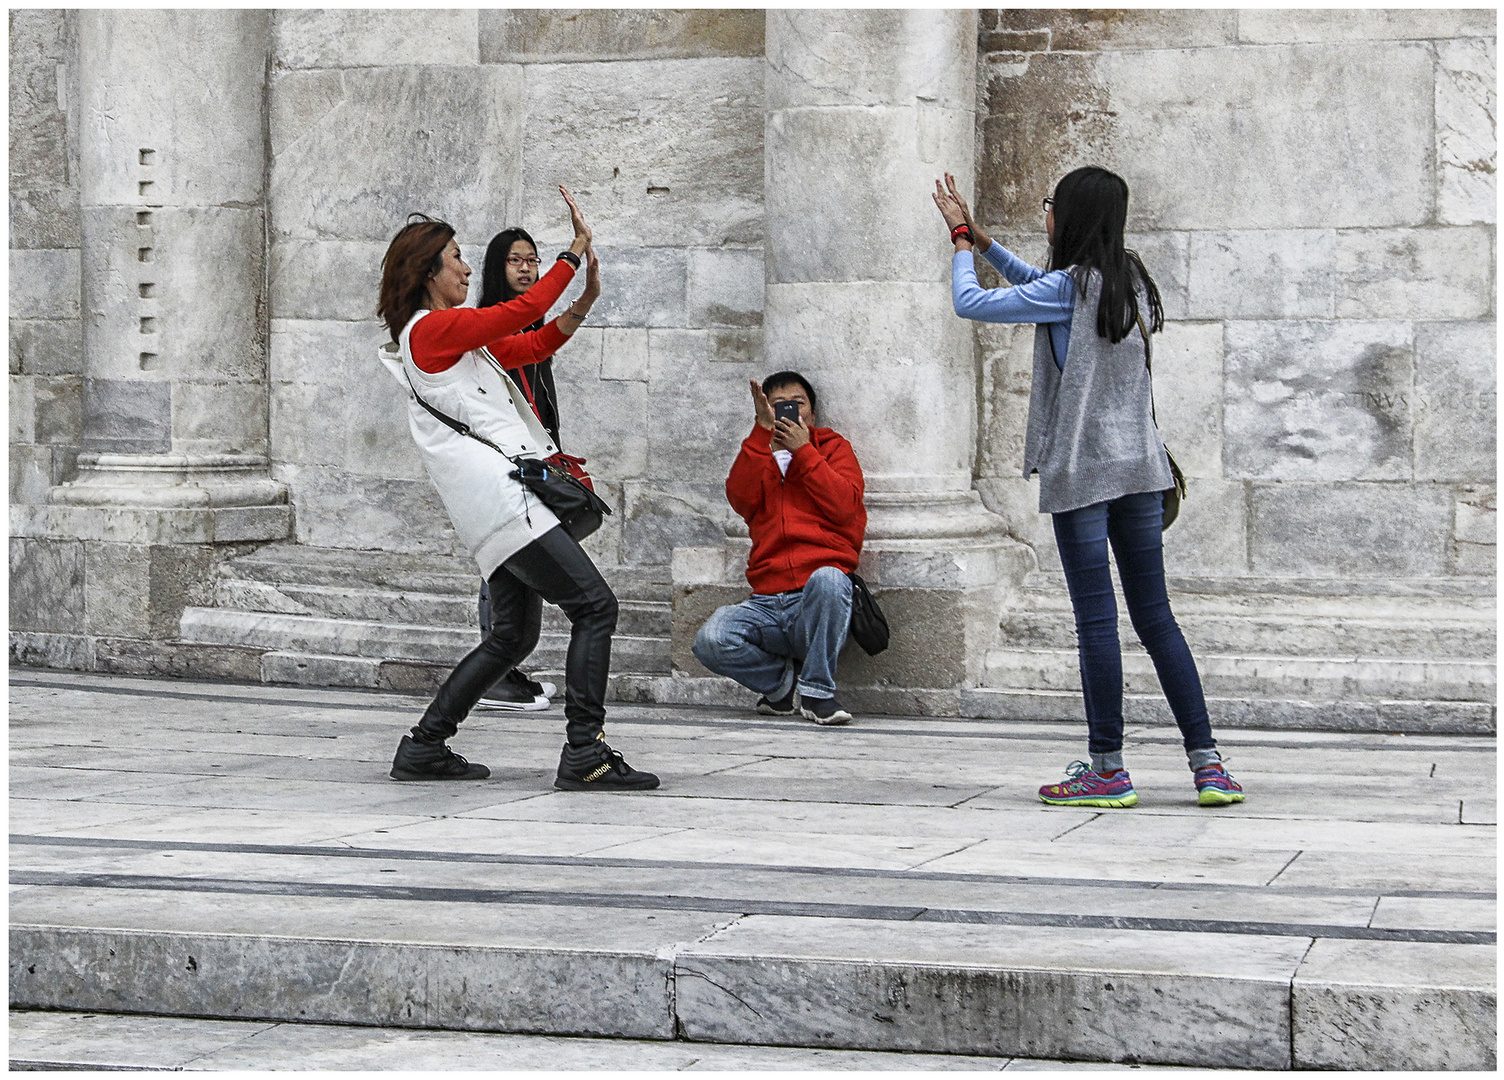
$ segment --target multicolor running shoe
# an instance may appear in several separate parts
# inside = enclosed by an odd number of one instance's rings
[[[1214,763],[1194,771],[1194,780],[1198,795],[1198,806],[1221,806],[1244,801],[1245,797],[1240,785],[1229,776],[1221,763]]]
[[[1120,770],[1110,778],[1096,774],[1086,762],[1076,761],[1067,766],[1068,779],[1063,783],[1041,786],[1038,797],[1047,804],[1115,808],[1133,807],[1138,803],[1138,797],[1126,770]]]

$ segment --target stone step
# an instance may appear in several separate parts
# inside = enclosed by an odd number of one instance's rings
[[[472,559],[449,556],[323,548],[294,544],[267,544],[253,553],[228,561],[222,569],[225,578],[281,584],[367,588],[400,592],[409,591],[459,596],[477,594],[480,575]],[[667,566],[638,567],[605,565],[598,567],[619,599],[667,601],[671,594]]]
[[[11,1007],[413,1028],[1005,1056],[1271,1069],[1324,1067],[1485,1068],[1492,1067],[1493,947],[1316,936],[1325,928],[1292,926],[1253,935],[1162,929],[1072,927],[1060,918],[988,925],[937,919],[934,909],[896,907],[886,916],[747,914],[746,902],[616,905],[606,912],[583,896],[482,896],[484,889],[306,883],[219,882],[189,907],[180,889],[196,883],[111,874],[29,873],[11,869]],[[1376,1011],[1393,1018],[1365,1036],[1361,1054],[1333,1035]]]
[[[1495,667],[1491,660],[1354,659],[1339,657],[1234,655],[1201,652],[1195,658],[1205,692],[1210,696],[1329,701],[1432,700],[1492,703],[1495,692]],[[996,649],[986,655],[984,686],[1017,690],[1080,691],[1078,654],[1072,649]],[[1126,651],[1123,656],[1124,685],[1128,693],[1159,694],[1160,687],[1149,656]]]
[[[1413,658],[1492,659],[1496,649],[1496,627],[1491,621],[1401,618],[1337,619],[1313,615],[1210,612],[1179,603],[1178,598],[1171,603],[1193,654],[1223,653],[1268,656],[1319,656],[1355,658]],[[1076,644],[1074,619],[1068,603],[1061,607],[1010,612],[1000,621],[1000,644],[1011,649],[1074,649]],[[1143,652],[1120,601],[1119,634],[1124,651]]]
[[[237,610],[320,616],[335,619],[471,629],[478,633],[477,599],[472,591],[463,595],[386,590],[369,587],[275,583],[229,578],[218,585],[214,607]],[[670,606],[667,601],[621,600],[619,604],[618,632],[629,636],[668,637],[670,633]],[[548,630],[567,633],[569,622],[559,608],[545,604],[543,610],[543,627]]]
[[[407,660],[452,665],[477,645],[474,629],[338,619],[317,616],[198,607],[185,609],[180,625],[180,640],[192,644],[230,646],[301,655],[358,657],[379,660]],[[668,640],[658,637],[641,637],[618,634],[613,639],[613,668],[619,671],[667,672],[669,668]],[[567,633],[545,632],[526,666],[541,668],[562,668],[568,641]]]

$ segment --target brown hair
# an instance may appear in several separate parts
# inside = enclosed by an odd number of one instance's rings
[[[428,280],[441,269],[443,252],[456,230],[451,225],[419,213],[409,214],[409,221],[394,237],[383,260],[377,313],[391,332],[394,340],[425,301]]]

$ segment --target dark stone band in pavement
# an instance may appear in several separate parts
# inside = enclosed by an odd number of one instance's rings
[[[792,902],[762,899],[542,890],[485,889],[323,882],[313,882],[40,871],[12,871],[9,884],[239,894],[308,896],[384,900],[718,912],[735,911],[742,914],[851,919],[1184,932],[1481,945],[1496,945],[1495,932],[1361,927],[1354,926],[1030,912],[993,911],[816,902]]]

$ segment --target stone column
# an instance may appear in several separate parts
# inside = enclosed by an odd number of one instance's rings
[[[287,535],[286,491],[269,477],[267,451],[267,313],[265,303],[265,85],[271,26],[266,11],[95,11],[80,12],[82,295],[85,366],[82,449],[78,479],[53,490],[49,501],[59,506],[188,510],[188,514],[133,516],[158,542],[257,540]]]
[[[977,26],[975,11],[769,10],[766,17],[765,240],[766,265],[765,358],[769,370],[788,368],[806,373],[819,394],[819,421],[850,438],[866,475],[869,524],[861,567],[894,624],[893,645],[874,660],[848,646],[839,669],[843,697],[859,708],[955,714],[965,688],[975,684],[995,636],[1006,582],[1014,580],[1024,557],[972,488],[979,388],[972,327],[951,310],[948,238],[930,196],[934,180],[949,169],[968,192],[973,181]],[[675,585],[708,585],[717,572],[713,555],[687,553],[676,557]],[[722,588],[729,594],[746,547],[733,544],[726,551]],[[676,664],[687,654],[676,631]]]
[[[88,10],[78,13],[77,65],[80,89],[81,302],[84,370],[79,466],[76,478],[51,489],[45,505],[12,507],[12,629],[12,654],[23,661],[112,670],[181,670],[181,661],[151,644],[177,638],[182,607],[205,600],[215,563],[238,542],[285,538],[292,523],[285,488],[270,476],[268,458],[265,161],[265,92],[272,22],[268,11]]]

